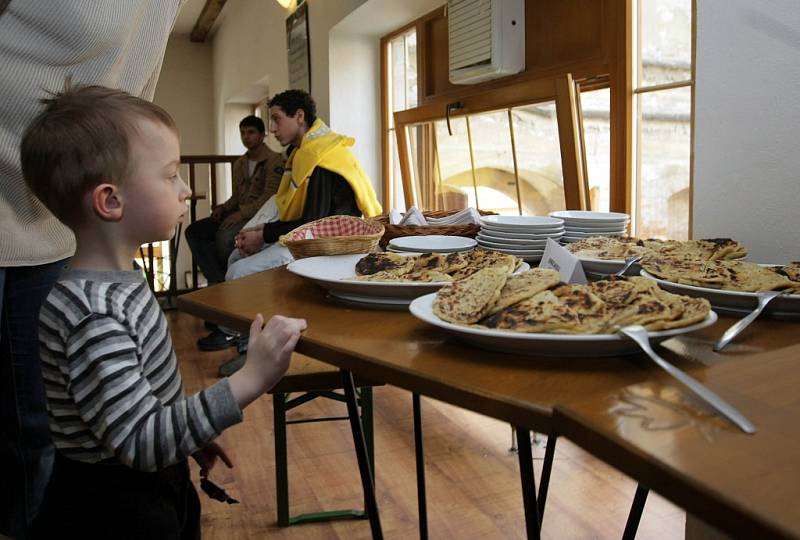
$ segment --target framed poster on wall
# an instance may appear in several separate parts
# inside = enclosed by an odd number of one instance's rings
[[[287,18],[286,23],[289,81],[290,88],[304,90],[311,94],[310,55],[308,19],[308,2],[303,2],[292,15]]]

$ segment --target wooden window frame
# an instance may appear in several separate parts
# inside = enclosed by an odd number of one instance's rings
[[[521,82],[504,87],[503,92],[489,90],[459,99],[461,106],[451,114],[451,118],[465,116],[545,102],[555,101],[561,156],[566,209],[586,209],[590,208],[588,180],[585,173],[582,126],[578,96],[579,89],[569,73],[560,77]],[[406,207],[416,205],[410,167],[410,154],[407,129],[412,125],[445,119],[448,105],[453,103],[447,96],[431,100],[417,108],[394,112],[394,125],[398,146],[398,153]]]
[[[610,3],[606,28],[603,32],[608,36],[622,36],[607,42],[609,59],[605,70],[594,72],[587,61],[572,63],[570,69],[580,83],[579,90],[587,91],[610,88],[610,160],[609,205],[611,210],[630,213],[633,206],[632,193],[633,166],[632,161],[633,52],[632,31],[632,0],[619,0]],[[389,134],[390,114],[388,99],[389,67],[389,54],[388,45],[393,39],[415,27],[417,33],[418,103],[425,105],[442,102],[462,101],[490,92],[505,95],[509,87],[519,84],[534,84],[547,77],[562,76],[566,73],[557,67],[547,69],[536,74],[525,73],[490,82],[478,87],[464,87],[441,96],[425,97],[427,64],[426,59],[427,37],[425,33],[426,24],[433,18],[445,16],[447,7],[443,6],[383,37],[380,42],[381,55],[382,182],[384,207],[391,207],[390,157],[392,150]],[[400,161],[401,175],[404,167],[402,157]],[[501,104],[497,109],[509,108]],[[580,104],[578,99],[578,114],[580,114]],[[400,153],[400,145],[398,140],[398,156]]]

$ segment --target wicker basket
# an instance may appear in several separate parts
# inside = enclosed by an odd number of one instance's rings
[[[378,243],[384,232],[384,226],[379,222],[343,215],[337,215],[310,222],[303,225],[280,237],[279,242],[288,248],[295,259],[301,259],[306,257],[364,253],[378,250]]]
[[[380,246],[384,247],[394,238],[406,236],[437,235],[460,236],[474,238],[481,229],[481,224],[435,225],[422,226],[416,225],[394,225],[390,224],[388,215],[382,215],[373,219],[384,225],[385,229],[383,236],[380,240]],[[461,210],[443,210],[441,211],[424,211],[423,214],[426,218],[430,217],[437,218],[445,217],[456,213]],[[485,211],[480,211],[480,215],[495,215],[495,212]]]

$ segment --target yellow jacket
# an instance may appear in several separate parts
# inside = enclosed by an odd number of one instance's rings
[[[281,221],[293,221],[302,217],[306,200],[309,178],[316,167],[320,167],[341,175],[351,187],[355,195],[357,206],[365,217],[371,217],[381,214],[382,208],[376,196],[370,180],[349,148],[356,142],[353,138],[334,133],[320,119],[316,119],[310,129],[304,136],[299,146],[292,153],[286,163],[283,175],[276,199]]]

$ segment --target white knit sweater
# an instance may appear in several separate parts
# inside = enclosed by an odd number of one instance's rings
[[[95,84],[121,89],[147,99],[152,99],[168,38],[182,0],[11,0],[3,12],[4,0],[0,0],[0,267],[38,265],[69,257],[74,251],[74,236],[28,190],[21,173],[19,147],[23,131],[41,108],[40,100],[50,91],[62,90],[66,76],[71,76],[73,84]]]

